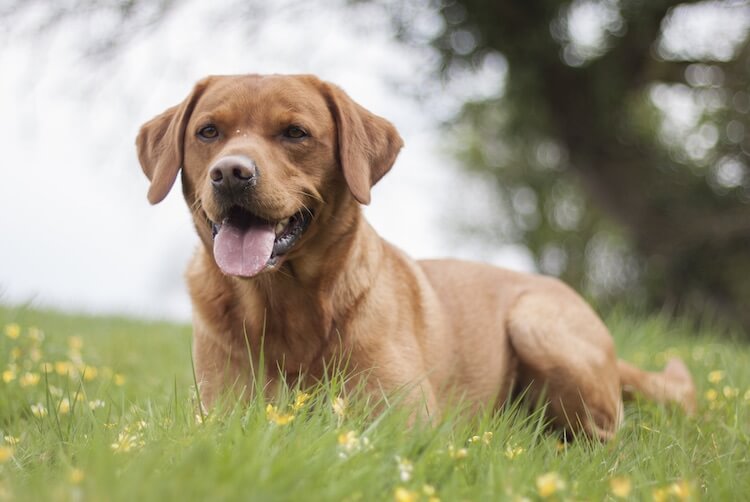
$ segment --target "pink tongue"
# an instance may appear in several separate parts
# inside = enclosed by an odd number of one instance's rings
[[[214,255],[216,263],[225,274],[246,277],[251,277],[263,270],[271,255],[275,238],[274,226],[270,223],[264,224],[255,224],[245,229],[234,226],[227,222],[221,226],[214,240]]]

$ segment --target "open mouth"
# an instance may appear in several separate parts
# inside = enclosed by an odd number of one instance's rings
[[[312,213],[306,210],[300,211],[289,217],[275,222],[261,218],[235,205],[228,213],[221,223],[212,222],[212,230],[214,241],[214,259],[224,274],[243,277],[252,277],[264,270],[277,264],[280,258],[292,249],[307,228],[312,219]]]

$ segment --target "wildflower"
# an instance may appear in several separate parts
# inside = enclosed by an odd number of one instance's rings
[[[493,437],[493,432],[489,431],[487,431],[483,433],[482,437],[482,441],[484,444],[489,445]]]
[[[346,409],[347,405],[345,399],[338,397],[334,399],[332,404],[332,408],[335,415],[341,420],[343,419],[346,413]]]
[[[11,339],[17,339],[20,335],[21,331],[21,327],[16,323],[11,323],[5,325],[4,331],[6,336]]]
[[[297,391],[294,402],[291,407],[293,411],[299,411],[305,404],[310,397],[310,394],[298,391]]]
[[[35,347],[32,347],[29,352],[29,358],[34,362],[38,362],[42,357],[42,351]]]
[[[41,378],[39,374],[37,373],[25,372],[19,379],[19,383],[21,387],[25,387],[34,386],[38,384]]]
[[[70,363],[66,361],[58,361],[54,363],[55,371],[59,375],[63,376],[67,375],[70,371]]]
[[[436,496],[436,491],[433,486],[428,484],[423,484],[422,491],[425,496],[427,496],[427,502],[440,502],[440,498]]]
[[[416,502],[418,499],[418,494],[415,492],[407,489],[403,487],[397,487],[394,493],[394,498],[395,502]]]
[[[713,370],[715,371],[711,371],[708,375],[708,381],[713,384],[715,384],[723,380],[725,376],[725,372],[721,370]]]
[[[89,381],[93,380],[97,377],[98,373],[98,372],[97,368],[92,366],[86,365],[85,364],[82,371],[83,373],[83,377],[85,381]]]
[[[114,451],[119,453],[122,452],[126,453],[132,450],[143,446],[143,442],[138,435],[133,434],[129,434],[126,432],[120,432],[116,441],[110,445]]]
[[[464,448],[455,449],[453,445],[449,443],[448,448],[448,453],[451,458],[456,459],[462,459],[468,457],[468,449]]]
[[[121,386],[125,384],[126,380],[125,376],[119,373],[115,373],[113,376],[113,381],[116,386]]]
[[[714,389],[710,389],[705,392],[705,398],[709,401],[714,401],[716,400],[718,396],[718,392]]]
[[[273,405],[269,403],[266,408],[266,417],[269,421],[274,423],[278,425],[285,425],[291,422],[295,418],[293,414],[287,414],[279,413],[278,409]]]
[[[627,498],[630,493],[632,488],[632,484],[629,478],[622,476],[619,477],[611,478],[609,482],[610,486],[610,490],[615,497],[622,498]]]
[[[20,442],[20,438],[9,435],[5,435],[3,439],[8,445],[15,446]]]
[[[13,457],[14,453],[14,452],[13,448],[6,446],[0,446],[0,464],[8,461]]]
[[[30,339],[37,343],[43,342],[44,338],[44,332],[40,329],[37,327],[32,326],[28,328],[27,332]]]
[[[475,435],[468,439],[468,443],[472,444],[480,441],[480,436],[476,435]]]
[[[750,389],[748,389],[745,393],[743,397],[745,401],[750,401]]]
[[[79,336],[69,336],[68,339],[68,346],[71,352],[80,352],[83,346],[83,339]]]
[[[93,411],[97,409],[102,408],[105,406],[105,402],[103,400],[97,399],[93,401],[89,401],[88,405],[91,411]]]
[[[682,501],[689,499],[691,494],[691,488],[689,483],[685,480],[681,480],[671,484],[668,489],[668,494],[672,495]]]
[[[76,485],[81,483],[85,477],[84,471],[79,468],[73,468],[69,475],[69,480],[71,484],[76,484]]]
[[[666,488],[657,488],[653,490],[652,491],[652,498],[653,502],[666,502],[668,499],[668,493]]]
[[[724,396],[728,399],[730,399],[738,396],[739,392],[739,389],[728,386],[724,386],[722,391]]]
[[[553,471],[539,476],[536,479],[536,483],[538,494],[543,498],[548,498],[556,493],[565,489],[566,485],[564,480],[560,477],[558,473]]]
[[[69,413],[71,408],[70,402],[68,398],[64,398],[59,402],[58,409],[59,414],[64,415]]]
[[[15,371],[10,369],[6,369],[8,370],[4,370],[2,374],[2,378],[3,382],[8,383],[16,379],[16,375],[17,376]]]
[[[405,458],[401,458],[400,456],[394,456],[398,466],[399,474],[401,481],[406,482],[410,481],[411,479],[413,469],[413,465],[411,461]]]
[[[44,405],[40,403],[36,403],[38,404],[33,404],[30,406],[32,414],[38,418],[42,418],[46,416],[47,415],[47,411]]]
[[[352,454],[370,446],[369,439],[365,437],[360,438],[354,430],[346,432],[340,433],[337,439],[340,451],[339,453],[339,457],[346,458]]]
[[[62,389],[56,386],[50,384],[48,388],[49,388],[49,390],[50,394],[56,397],[61,397],[63,393]]]
[[[511,445],[507,445],[506,448],[505,453],[504,453],[506,457],[507,458],[511,460],[518,456],[519,455],[524,452],[524,448],[517,446],[512,447]]]

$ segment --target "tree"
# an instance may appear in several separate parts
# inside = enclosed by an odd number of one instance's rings
[[[460,65],[478,66],[493,54],[500,54],[508,64],[504,95],[465,105],[455,128],[458,155],[466,169],[491,179],[505,214],[515,215],[499,236],[528,246],[542,271],[554,274],[602,299],[636,298],[655,309],[667,305],[715,310],[750,327],[750,176],[748,172],[750,137],[748,80],[750,49],[747,40],[749,9],[747,2],[682,3],[670,0],[542,0],[531,2],[480,0],[448,0],[438,6],[446,28],[431,41],[440,52],[445,73]],[[697,15],[738,21],[722,28],[713,47],[674,33]],[[689,120],[675,119],[675,103],[688,110]]]

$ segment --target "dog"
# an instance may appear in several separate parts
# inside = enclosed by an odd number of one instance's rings
[[[354,102],[341,88],[310,75],[210,76],[198,82],[184,100],[141,126],[136,142],[140,165],[150,181],[148,199],[153,205],[163,200],[181,173],[182,190],[201,242],[185,273],[193,306],[193,356],[202,402],[210,408],[223,395],[247,396],[252,390],[262,356],[265,382],[319,382],[329,363],[347,355],[347,371],[371,393],[407,389],[404,399],[431,419],[439,416],[450,404],[460,402],[472,413],[499,406],[523,392],[533,402],[543,402],[551,425],[568,433],[606,440],[612,438],[623,419],[623,396],[639,393],[660,403],[674,403],[690,415],[695,409],[695,386],[684,362],[673,358],[661,372],[646,372],[616,357],[613,340],[602,321],[579,295],[557,279],[456,260],[414,260],[379,236],[363,217],[360,206],[370,203],[371,188],[391,169],[404,142],[393,125]]]

